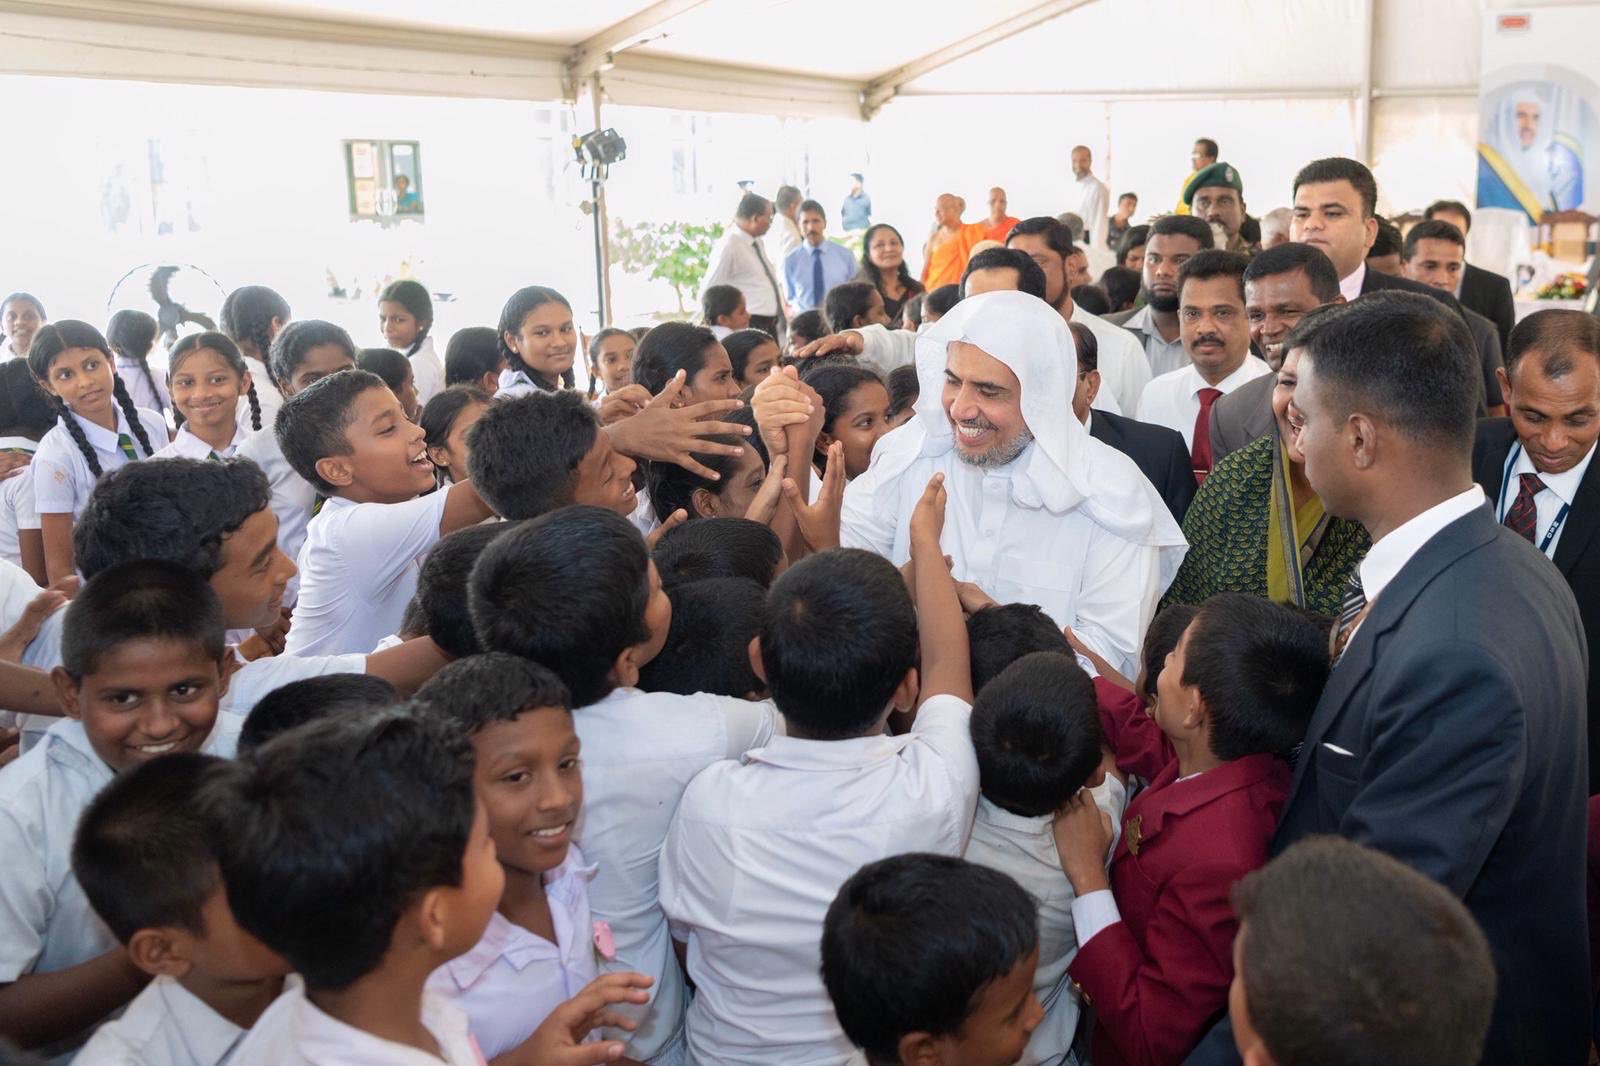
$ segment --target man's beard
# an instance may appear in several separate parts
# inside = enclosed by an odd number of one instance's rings
[[[1164,313],[1175,313],[1181,304],[1175,291],[1169,295],[1157,295],[1147,286],[1142,286],[1141,294],[1147,304],[1157,311]]]
[[[1015,460],[1034,440],[1032,433],[1025,426],[1012,439],[996,444],[983,453],[972,454],[957,448],[955,452],[961,461],[975,467],[983,469],[992,469],[1004,466]],[[992,424],[983,419],[987,428],[994,428]]]

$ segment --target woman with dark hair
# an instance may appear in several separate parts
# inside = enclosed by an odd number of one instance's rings
[[[905,262],[903,238],[895,228],[884,222],[869,227],[863,237],[863,251],[857,280],[869,282],[882,296],[885,311],[891,323],[899,323],[903,305],[909,299],[925,291],[923,285],[913,278]]]

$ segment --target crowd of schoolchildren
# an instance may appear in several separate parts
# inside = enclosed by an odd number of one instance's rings
[[[280,295],[255,285],[229,295],[217,330],[182,336],[154,368],[155,320],[125,311],[102,332],[15,293],[0,310],[13,359],[0,366],[0,625],[0,702],[11,720],[0,802],[0,1061],[168,1064],[404,1063],[995,1064],[1180,1062],[1225,1014],[1247,1062],[1472,1062],[1487,1026],[1494,976],[1483,936],[1457,900],[1396,862],[1345,841],[1312,840],[1266,862],[1294,751],[1329,672],[1328,620],[1238,593],[1157,615],[1132,680],[1080,651],[1036,606],[1000,603],[952,577],[940,548],[946,491],[936,477],[911,517],[909,566],[836,546],[843,484],[867,469],[875,442],[908,416],[917,384],[834,355],[800,367],[724,293],[708,292],[705,321],[580,337],[568,301],[548,287],[516,291],[495,327],[460,329],[438,355],[427,289],[405,280],[382,292],[379,348],[362,349],[336,324],[295,318]],[[760,381],[800,372],[819,404],[762,404]],[[573,389],[579,349],[588,357],[588,391]]]

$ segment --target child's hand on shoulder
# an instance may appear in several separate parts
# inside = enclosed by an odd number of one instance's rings
[[[1110,887],[1106,871],[1106,856],[1112,837],[1110,817],[1095,803],[1092,793],[1087,789],[1082,789],[1056,812],[1053,823],[1053,834],[1062,868],[1078,895]]]
[[[943,527],[947,500],[947,491],[944,484],[944,473],[933,474],[915,507],[910,522],[910,537],[913,554],[920,550],[938,555],[943,555],[939,545]]]

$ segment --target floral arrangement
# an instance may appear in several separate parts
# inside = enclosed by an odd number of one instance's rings
[[[1538,289],[1534,296],[1538,300],[1575,300],[1583,298],[1587,290],[1587,282],[1584,274],[1574,273],[1564,273]]]

